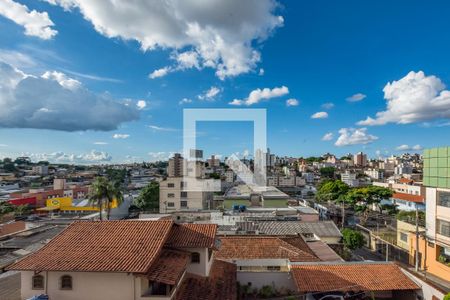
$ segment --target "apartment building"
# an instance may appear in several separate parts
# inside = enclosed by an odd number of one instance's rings
[[[175,153],[173,157],[169,159],[168,164],[168,168],[167,172],[169,177],[180,177],[184,175],[184,160],[180,153]]]
[[[363,167],[367,165],[367,155],[362,152],[359,152],[353,156],[353,162],[356,167]]]
[[[348,171],[345,171],[345,172],[341,174],[341,181],[347,184],[348,186],[353,187],[358,187],[359,185],[359,180],[357,180],[357,175]]]
[[[442,147],[440,148],[426,149],[424,152],[424,184],[426,187],[426,235],[420,238],[419,243],[419,248],[420,266],[428,272],[450,282],[450,147]],[[415,252],[415,242],[411,249],[411,254]]]

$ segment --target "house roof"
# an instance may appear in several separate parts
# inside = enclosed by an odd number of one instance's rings
[[[174,224],[171,231],[168,239],[166,242],[166,247],[187,248],[213,248],[215,244],[215,239],[217,228],[217,224]]]
[[[260,221],[256,223],[258,224],[260,233],[271,235],[296,235],[299,233],[312,233],[322,238],[327,237],[334,237],[338,238],[342,236],[339,230],[333,221],[304,222],[294,221]]]
[[[159,254],[166,240],[173,225],[172,221],[84,221],[73,223],[58,235],[54,239],[41,249],[7,268],[15,270],[56,271],[93,271],[146,273]]]
[[[392,196],[392,198],[397,199],[408,201],[408,202],[423,203],[425,202],[424,196],[420,195],[415,195],[404,193],[394,193]]]
[[[308,246],[320,260],[325,261],[343,261],[343,259],[332,249],[325,243],[320,240],[316,241],[308,242]]]
[[[203,300],[233,300],[237,299],[236,282],[236,266],[235,264],[215,259],[211,267],[209,277],[204,277],[188,273],[179,287],[175,298],[178,300],[190,299]]]
[[[160,255],[153,265],[150,268],[150,269],[145,277],[151,280],[171,285],[175,285],[183,274],[190,259],[190,253],[179,251],[163,249]]]
[[[404,274],[397,265],[390,263],[383,263],[377,262],[375,263],[318,263],[291,265],[291,272],[299,292],[319,292],[342,291],[380,291],[403,290],[412,290],[420,288]]]
[[[233,236],[229,237],[220,237],[221,245],[219,250],[216,254],[216,257],[220,259],[288,259],[291,261],[301,261],[305,262],[318,261],[320,260],[313,254],[311,249],[306,244],[301,237],[297,237],[285,238],[265,236],[266,237],[254,236]]]

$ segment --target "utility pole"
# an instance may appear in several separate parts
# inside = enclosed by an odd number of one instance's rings
[[[416,214],[415,218],[416,228],[416,243],[415,260],[415,271],[418,272],[419,270],[419,212],[417,204],[416,207]]]

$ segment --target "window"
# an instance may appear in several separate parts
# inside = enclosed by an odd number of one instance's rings
[[[437,219],[437,221],[436,225],[437,229],[436,228],[437,233],[443,235],[447,237],[450,237],[450,222],[445,221],[443,220]]]
[[[267,266],[267,270],[270,271],[280,271],[281,269],[281,267],[279,266]]]
[[[174,198],[175,196],[175,194],[173,193],[168,193],[167,196],[169,198]]]
[[[44,289],[44,277],[41,275],[34,275],[32,278],[32,289],[37,289],[39,290]]]
[[[450,207],[450,193],[442,192],[438,192],[438,198],[437,205],[446,207]]]
[[[191,253],[191,263],[200,263],[200,254],[198,252],[195,252]]]
[[[186,191],[182,191],[181,193],[180,191],[180,197],[183,198],[187,198],[188,196],[187,192]]]
[[[175,186],[175,184],[173,183],[168,183],[168,187],[170,188],[174,188]]]
[[[180,201],[180,207],[187,208],[187,201]]]
[[[406,233],[400,232],[400,240],[404,242],[407,242],[408,240],[408,235]]]
[[[175,206],[174,202],[167,202],[167,207],[174,207]]]
[[[63,275],[61,278],[61,289],[64,290],[71,290],[72,288],[72,277],[68,275]]]

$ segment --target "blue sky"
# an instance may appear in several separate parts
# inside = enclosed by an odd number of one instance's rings
[[[407,151],[418,152],[421,148],[447,145],[450,137],[450,94],[445,86],[450,84],[450,20],[447,16],[449,1],[333,1],[249,1],[244,5],[237,1],[213,0],[208,6],[195,0],[170,2],[170,8],[135,0],[133,10],[124,2],[116,7],[108,1],[61,0],[41,1],[8,0],[0,5],[0,87],[0,157],[26,154],[36,159],[87,163],[153,160],[166,157],[182,148],[182,117],[184,108],[263,108],[267,110],[267,141],[271,151],[280,155],[309,156],[331,152],[339,155],[363,150],[371,156],[397,154]],[[205,123],[200,124],[197,144],[207,155],[252,152],[252,125],[247,122]]]

